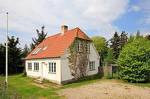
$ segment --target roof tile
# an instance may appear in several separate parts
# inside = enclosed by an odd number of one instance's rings
[[[34,50],[30,52],[28,56],[27,55],[26,59],[32,59],[47,58],[51,58],[58,57],[62,56],[67,48],[69,47],[76,37],[87,40],[91,40],[82,30],[77,27],[77,28],[72,29],[67,31],[67,32],[62,35],[61,33],[56,34],[52,36],[50,36],[43,40]],[[36,54],[32,54],[33,52],[37,50],[37,48],[41,48],[42,49]],[[48,47],[44,50],[42,50],[44,47]]]

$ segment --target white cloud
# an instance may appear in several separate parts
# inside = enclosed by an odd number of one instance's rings
[[[131,6],[130,11],[132,11],[137,12],[141,10],[142,9],[138,6],[136,5],[132,5],[134,6]]]
[[[17,36],[24,39],[22,42],[27,43],[31,42],[31,37],[34,37],[36,33],[35,28],[45,25],[49,33],[55,33],[60,30],[59,29],[60,25],[65,24],[66,24],[70,27],[74,27],[78,26],[87,31],[90,30],[94,30],[98,32],[97,36],[98,35],[101,35],[106,37],[109,38],[111,34],[108,33],[113,32],[118,29],[114,25],[113,27],[112,23],[125,13],[128,5],[129,0],[0,0],[0,10],[9,11],[9,27],[10,31],[14,31],[17,32]],[[0,28],[4,28],[6,26],[0,26]],[[3,19],[5,20],[4,16]],[[3,23],[5,23],[4,20]]]

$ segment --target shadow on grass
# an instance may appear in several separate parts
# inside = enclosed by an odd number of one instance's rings
[[[97,82],[97,81],[101,80],[102,77],[98,74],[90,76],[88,76],[80,79],[76,81],[70,82],[66,84],[63,85],[62,89],[72,87],[76,87],[88,84]]]

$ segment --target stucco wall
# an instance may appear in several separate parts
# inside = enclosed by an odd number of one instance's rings
[[[61,69],[62,73],[61,80],[64,81],[69,80],[73,78],[71,75],[69,66],[68,61],[67,54],[65,54],[65,55],[61,57]]]
[[[46,79],[50,80],[57,83],[61,83],[61,70],[60,65],[61,61],[60,58],[52,58],[48,59],[42,59],[30,60],[26,60],[26,68],[27,76],[38,77],[42,77]],[[48,69],[49,71],[49,64],[48,63],[50,62],[55,62],[56,64],[56,73],[55,74],[51,73],[49,73]],[[34,71],[34,62],[39,62],[39,71],[37,72],[38,71]],[[28,62],[32,63],[32,71],[30,71],[27,69],[28,63]],[[42,71],[43,68],[43,73]]]
[[[89,60],[91,61],[95,61],[95,70],[91,71],[89,71],[89,66],[87,66],[87,75],[92,75],[98,73],[99,59],[100,58],[92,42],[90,45],[90,51]],[[61,76],[62,80],[62,81],[69,80],[73,78],[71,75],[69,66],[68,61],[67,55],[68,56],[67,52],[66,50],[66,54],[61,57],[61,64],[62,78]]]
[[[90,51],[89,60],[91,61],[95,61],[95,70],[91,71],[90,72],[89,70],[89,65],[87,70],[88,70],[87,72],[89,72],[86,74],[91,75],[98,73],[99,59],[100,58],[95,48],[93,43],[91,43],[90,46]]]

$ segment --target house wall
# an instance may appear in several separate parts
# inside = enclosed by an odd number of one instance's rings
[[[45,79],[47,79],[51,81],[56,83],[61,84],[61,82],[69,80],[71,80],[73,77],[70,72],[69,63],[68,65],[69,61],[68,63],[68,57],[67,59],[68,55],[66,51],[66,55],[65,53],[61,58],[55,58],[43,59],[27,60],[26,61],[26,68],[27,76],[36,77],[34,78],[43,77]],[[99,60],[99,56],[93,44],[91,42],[90,47],[90,51],[89,60],[91,61],[95,61],[95,70],[91,71],[89,71],[89,67],[88,65],[87,71],[87,75],[92,75],[98,73]],[[48,72],[49,68],[49,64],[48,63],[50,62],[56,62],[56,74],[53,74]],[[39,62],[39,71],[37,72],[38,71],[34,71],[34,62]],[[29,71],[27,67],[29,62],[32,63],[32,71]],[[43,72],[42,74],[42,70],[43,68]]]
[[[30,60],[26,60],[26,68],[27,76],[35,77],[36,78],[41,77],[45,79],[50,80],[53,82],[58,83],[60,84],[61,82],[61,67],[60,69],[61,65],[60,67],[61,63],[60,65],[61,61],[60,58],[51,58],[49,59],[40,59]],[[49,62],[55,62],[56,64],[56,73],[55,74],[53,73],[49,73]],[[39,71],[34,71],[34,62],[39,62]],[[27,67],[29,62],[32,63],[32,71],[29,71]],[[42,70],[43,68],[43,72]]]
[[[90,46],[90,51],[89,60],[91,61],[95,61],[95,70],[90,71],[89,69],[89,65],[88,67],[87,71],[88,69],[87,73],[88,72],[87,74],[90,75],[97,74],[98,73],[99,61],[100,57],[97,51],[96,50],[96,49],[93,43],[91,43]]]
[[[61,76],[62,81],[64,81],[69,80],[73,78],[73,76],[71,76],[71,74],[68,62],[68,57],[67,59],[68,55],[66,50],[66,54],[61,57],[61,64],[62,78]],[[100,58],[92,42],[90,45],[90,51],[89,60],[91,61],[95,61],[95,70],[91,71],[89,71],[89,65],[87,68],[87,75],[93,75],[97,73],[98,73],[99,59]]]

